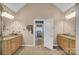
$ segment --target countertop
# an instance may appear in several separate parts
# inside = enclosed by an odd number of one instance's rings
[[[75,40],[76,38],[76,36],[68,36],[70,35],[59,34],[62,36],[69,39]]]
[[[10,36],[5,36],[4,35],[3,40],[9,40],[13,38],[15,38],[19,36],[22,36],[20,35],[8,35]]]

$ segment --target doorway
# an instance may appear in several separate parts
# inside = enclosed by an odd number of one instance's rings
[[[44,21],[40,20],[36,21],[35,22],[35,46],[43,46],[44,44]]]
[[[34,46],[40,46],[45,47],[52,50],[53,48],[53,40],[54,36],[52,35],[53,33],[53,29],[51,21],[48,19],[35,19],[33,23],[35,23],[33,25],[33,29],[34,35],[33,33],[34,37]]]

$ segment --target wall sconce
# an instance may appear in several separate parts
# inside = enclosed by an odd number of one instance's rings
[[[71,13],[70,14],[65,16],[66,19],[70,19],[76,16],[76,12],[75,11]]]
[[[7,12],[2,12],[2,17],[5,17],[10,19],[14,19],[14,16],[10,14]]]

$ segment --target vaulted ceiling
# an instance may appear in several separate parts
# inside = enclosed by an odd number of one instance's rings
[[[3,4],[5,5],[13,11],[16,12],[20,10],[24,5],[27,5],[24,3],[7,3]]]
[[[9,8],[15,12],[19,11],[23,6],[27,4],[28,3],[7,3],[3,4],[5,5]],[[67,10],[76,4],[73,3],[53,3],[53,5],[55,5],[57,7],[63,12],[67,11]]]
[[[54,5],[58,7],[61,11],[65,12],[66,11],[75,5],[75,3],[54,3]]]

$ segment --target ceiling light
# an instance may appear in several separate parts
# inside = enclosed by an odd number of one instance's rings
[[[10,19],[14,19],[14,16],[6,12],[2,12],[2,16]]]
[[[65,16],[66,19],[70,19],[76,16],[76,12],[74,12],[70,13],[70,14]]]

